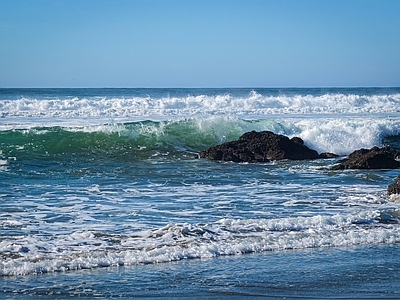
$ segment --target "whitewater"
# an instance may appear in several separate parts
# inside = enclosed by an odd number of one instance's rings
[[[185,298],[195,294],[202,298],[248,297],[399,298],[400,202],[386,194],[387,186],[395,180],[400,170],[363,170],[331,171],[330,167],[356,149],[389,146],[400,151],[400,88],[293,88],[271,89],[264,88],[86,89],[4,89],[0,90],[0,294],[3,298],[50,297],[156,297]],[[210,161],[198,158],[198,153],[214,145],[238,139],[244,132],[268,130],[291,137],[298,136],[312,149],[339,154],[340,158],[306,161],[284,161],[254,164]]]
[[[400,93],[395,89],[361,89],[362,93],[356,89],[262,89],[258,92],[253,89],[174,89],[79,89],[80,96],[74,96],[74,91],[69,89],[42,90],[43,94],[36,90],[25,89],[19,93],[14,90],[4,89],[0,101],[0,130],[21,129],[61,126],[65,128],[93,131],[124,131],[124,124],[134,122],[143,126],[142,131],[162,132],[164,128],[188,120],[189,126],[199,134],[207,135],[213,132],[216,140],[224,141],[227,136],[232,139],[247,131],[254,130],[269,130],[290,136],[297,135],[304,139],[309,145],[318,151],[329,151],[345,155],[356,149],[382,144],[382,139],[389,136],[397,136],[400,130],[397,120],[400,109]],[[156,122],[150,126],[140,123],[148,120]]]

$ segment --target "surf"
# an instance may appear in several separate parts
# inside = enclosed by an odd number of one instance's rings
[[[32,89],[0,89],[0,118],[28,117],[35,118],[113,118],[118,119],[140,117],[154,118],[161,117],[187,117],[211,115],[222,115],[231,114],[241,116],[281,114],[343,114],[396,113],[400,112],[400,90],[396,88],[387,88],[375,89],[371,88],[351,89],[335,89]]]
[[[400,235],[398,229],[399,217],[398,212],[367,210],[351,215],[341,215],[285,218],[275,219],[224,219],[208,224],[169,224],[163,227],[123,235],[91,230],[73,232],[69,235],[58,235],[49,240],[35,240],[32,236],[29,245],[16,240],[11,246],[4,242],[0,243],[0,249],[7,248],[6,252],[2,251],[0,267],[0,276],[23,275],[117,266],[126,266],[161,263],[190,259],[199,259],[275,251],[302,249],[378,244],[394,244],[400,242]],[[2,226],[21,226],[17,223],[3,222]]]
[[[331,118],[296,118],[292,117],[282,118],[254,119],[250,120],[229,116],[212,116],[201,118],[157,121],[150,120],[134,122],[93,125],[73,127],[52,126],[48,127],[36,127],[25,129],[10,129],[0,131],[0,147],[3,157],[27,158],[36,156],[49,157],[67,156],[72,155],[114,157],[139,156],[147,153],[149,157],[156,152],[165,153],[173,153],[177,155],[196,154],[218,144],[238,139],[244,133],[252,130],[259,131],[267,130],[290,137],[297,136],[303,139],[308,147],[319,152],[331,152],[344,156],[357,149],[388,145],[399,149],[400,122],[395,118],[364,117],[355,118],[351,117]]]

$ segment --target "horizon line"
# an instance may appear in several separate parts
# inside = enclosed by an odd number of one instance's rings
[[[308,89],[317,88],[321,89],[328,88],[381,88],[400,88],[400,86],[372,86],[353,86],[348,86],[220,86],[188,87],[171,86],[149,87],[132,87],[104,86],[100,87],[92,86],[83,87],[85,86],[61,87],[50,87],[46,86],[38,87],[32,87],[28,86],[24,87],[19,87],[15,86],[9,87],[0,87],[0,89]]]

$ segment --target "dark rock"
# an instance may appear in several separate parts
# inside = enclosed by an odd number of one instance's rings
[[[340,161],[338,165],[332,167],[332,170],[355,169],[395,169],[400,167],[400,163],[397,159],[400,153],[387,147],[380,148],[378,147],[374,147],[370,149],[363,149],[357,150],[353,152],[345,159]]]
[[[322,153],[318,156],[321,158],[328,159],[332,158],[336,158],[340,156],[339,155],[327,152],[323,152],[325,153]]]
[[[217,160],[239,162],[267,162],[275,160],[282,160],[284,159],[299,160],[325,158],[329,157],[326,155],[321,158],[317,151],[310,149],[306,146],[301,138],[297,137],[290,139],[286,136],[275,134],[270,131],[264,131],[260,132],[252,131],[244,134],[236,141],[228,142],[208,149],[199,153],[199,158],[208,158],[213,160]],[[330,154],[329,158],[335,154]]]
[[[397,194],[399,194],[400,196],[400,175],[398,175],[396,181],[396,183],[390,184],[388,187],[388,195]]]
[[[298,137],[294,137],[289,140],[296,143],[297,143],[301,145],[304,145],[304,141],[300,138]]]

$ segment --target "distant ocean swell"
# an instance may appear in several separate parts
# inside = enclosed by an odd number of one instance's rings
[[[161,228],[124,235],[93,231],[80,231],[67,235],[59,235],[50,239],[34,240],[26,240],[21,243],[17,240],[8,246],[8,251],[1,252],[0,272],[1,276],[34,274],[102,267],[143,264],[175,261],[184,259],[203,258],[281,250],[362,245],[382,243],[391,244],[400,242],[399,219],[398,211],[379,211],[371,210],[352,215],[341,215],[272,219],[223,219],[212,224],[170,224]],[[23,224],[2,222],[1,227],[19,227]]]

